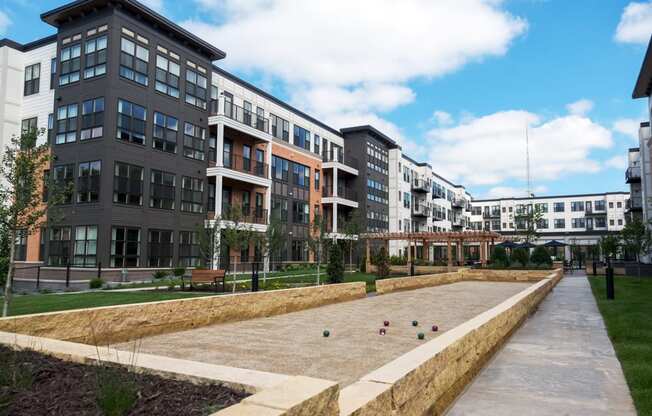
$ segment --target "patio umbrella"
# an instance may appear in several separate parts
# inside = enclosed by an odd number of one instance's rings
[[[545,247],[564,247],[568,245],[564,243],[556,240],[552,240],[542,245]]]
[[[524,242],[526,243],[523,243],[516,245],[516,248],[520,248],[529,249],[536,247],[534,244],[528,242]]]
[[[509,249],[512,249],[519,246],[515,243],[511,241],[504,241],[496,245],[496,247],[501,247]]]

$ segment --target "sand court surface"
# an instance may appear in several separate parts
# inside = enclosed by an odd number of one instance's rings
[[[345,386],[420,345],[491,308],[528,287],[530,283],[477,282],[469,281],[434,287],[365,298],[277,316],[209,326],[190,330],[150,337],[137,341],[140,352],[234,367],[292,375],[303,375],[336,381]],[[391,322],[386,335],[378,335],[385,319]],[[117,344],[116,348],[131,351],[135,342]],[[425,333],[425,341],[416,339],[419,332]],[[326,329],[330,331],[330,337],[324,339],[322,332]],[[436,334],[430,330],[433,324],[440,328]],[[418,327],[412,327],[412,320],[420,322]]]

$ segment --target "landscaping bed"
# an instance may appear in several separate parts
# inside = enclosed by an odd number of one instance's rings
[[[123,368],[72,363],[32,351],[25,350],[15,351],[0,345],[0,415],[94,415],[122,416],[127,415],[208,415],[239,402],[248,395],[217,384],[196,385],[189,382],[172,380],[153,375],[135,373]]]

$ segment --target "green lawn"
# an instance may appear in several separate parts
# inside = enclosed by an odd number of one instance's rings
[[[600,310],[607,326],[607,330],[622,366],[639,415],[644,416],[652,416],[652,278],[643,279],[619,277],[615,277],[615,300],[611,301],[606,300],[605,283],[604,277],[589,277],[590,282]]]
[[[10,310],[10,315],[18,315],[59,311],[83,308],[107,306],[167,300],[182,298],[212,295],[209,293],[200,294],[194,293],[146,291],[130,292],[116,292],[105,291],[101,292],[97,292],[73,294],[49,294],[27,295],[13,295]],[[4,298],[0,297],[0,301]]]

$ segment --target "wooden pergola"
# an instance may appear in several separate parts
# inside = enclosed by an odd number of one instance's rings
[[[463,265],[464,263],[464,244],[479,244],[480,260],[483,265],[486,265],[490,250],[490,245],[494,245],[496,241],[502,241],[503,237],[498,233],[490,231],[464,231],[460,232],[400,232],[366,233],[362,234],[358,237],[365,240],[366,246],[366,258],[367,266],[370,266],[370,242],[375,240],[384,241],[387,252],[389,252],[389,241],[408,241],[407,254],[408,265],[411,265],[412,261],[411,253],[413,244],[422,243],[429,258],[430,253],[429,246],[433,243],[444,243],[447,247],[447,262],[449,269],[453,267],[452,258],[452,245],[456,245],[458,261]]]

